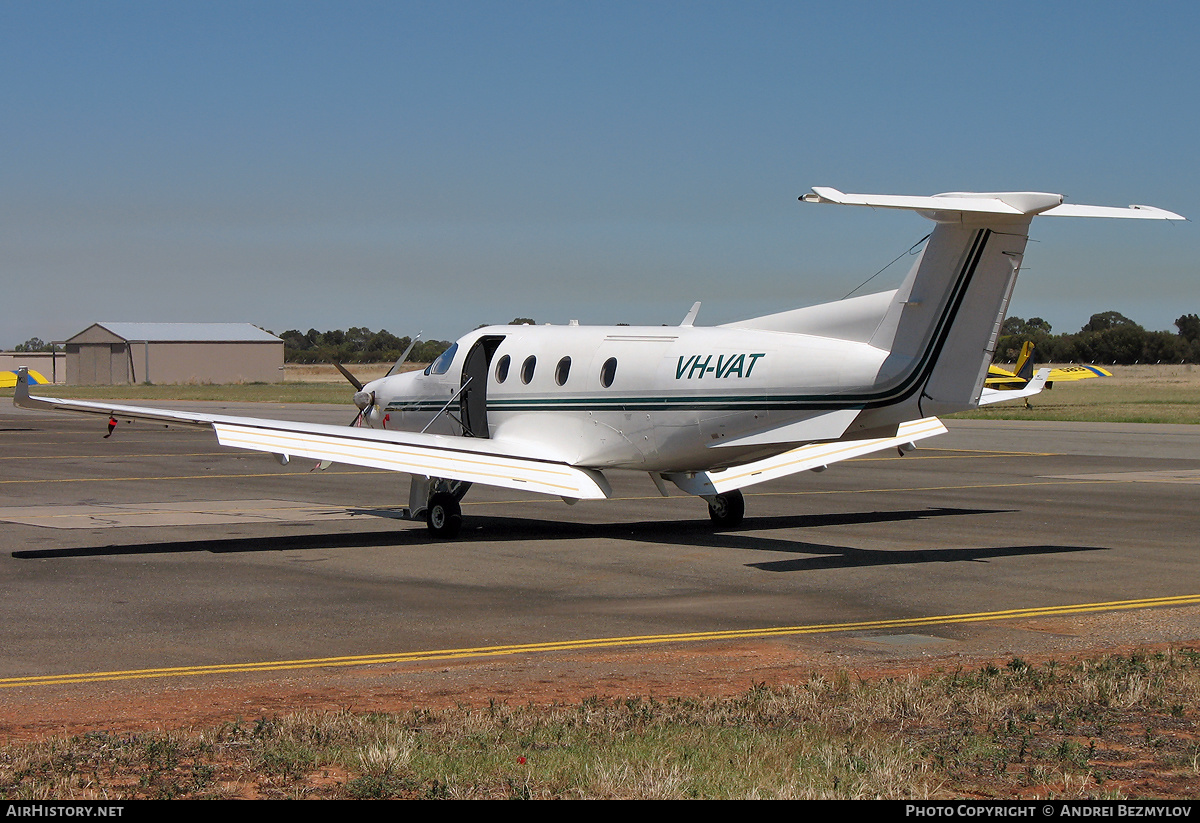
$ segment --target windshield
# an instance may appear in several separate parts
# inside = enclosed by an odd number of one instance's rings
[[[438,375],[446,373],[450,367],[458,348],[458,344],[456,342],[445,351],[425,370],[425,375],[433,374]]]

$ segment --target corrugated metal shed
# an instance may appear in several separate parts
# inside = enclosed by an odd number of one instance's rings
[[[279,338],[249,323],[168,323],[102,322],[96,324],[125,341],[174,342],[278,342]]]
[[[67,383],[94,385],[153,382],[160,383],[205,383],[280,382],[283,376],[283,340],[249,323],[160,323],[105,322],[94,324],[67,340]]]

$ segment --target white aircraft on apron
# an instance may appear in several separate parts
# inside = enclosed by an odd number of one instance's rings
[[[707,501],[711,519],[720,527],[735,527],[744,515],[743,487],[887,448],[910,449],[917,441],[946,431],[936,416],[1034,393],[1046,382],[1043,374],[1023,390],[1004,392],[983,387],[1035,215],[1183,220],[1178,214],[1147,206],[1113,207],[1065,205],[1061,195],[1036,192],[960,193],[920,196],[849,194],[819,186],[800,201],[913,210],[936,224],[911,270],[897,289],[711,327],[694,326],[698,303],[679,326],[492,326],[478,329],[461,338],[423,372],[396,373],[360,386],[353,400],[361,413],[352,427],[203,414],[31,396],[22,371],[14,397],[15,405],[212,428],[224,446],[273,453],[283,464],[293,457],[394,470],[411,475],[408,517],[423,520],[436,536],[455,536],[461,525],[460,498],[476,483],[559,496],[569,503],[612,496],[608,471],[646,472],[664,496],[670,484]]]

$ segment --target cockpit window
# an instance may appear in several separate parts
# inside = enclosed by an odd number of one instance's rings
[[[437,375],[443,374],[448,371],[458,349],[458,344],[455,343],[442,353],[425,371],[426,375],[432,374]]]

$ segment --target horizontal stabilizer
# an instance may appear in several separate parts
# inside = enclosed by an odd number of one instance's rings
[[[1019,216],[1037,215],[1147,219],[1186,220],[1181,215],[1151,206],[1132,205],[1127,208],[1064,204],[1062,195],[1042,192],[1016,192],[976,193],[954,192],[929,196],[862,194],[848,194],[829,187],[813,187],[813,193],[800,196],[803,202],[836,204],[912,210],[924,212],[973,213]]]
[[[719,494],[860,456],[890,448],[902,447],[917,440],[945,433],[947,429],[938,418],[932,417],[900,424],[894,437],[842,441],[807,445],[772,457],[720,471],[662,475],[687,493],[702,496]]]

